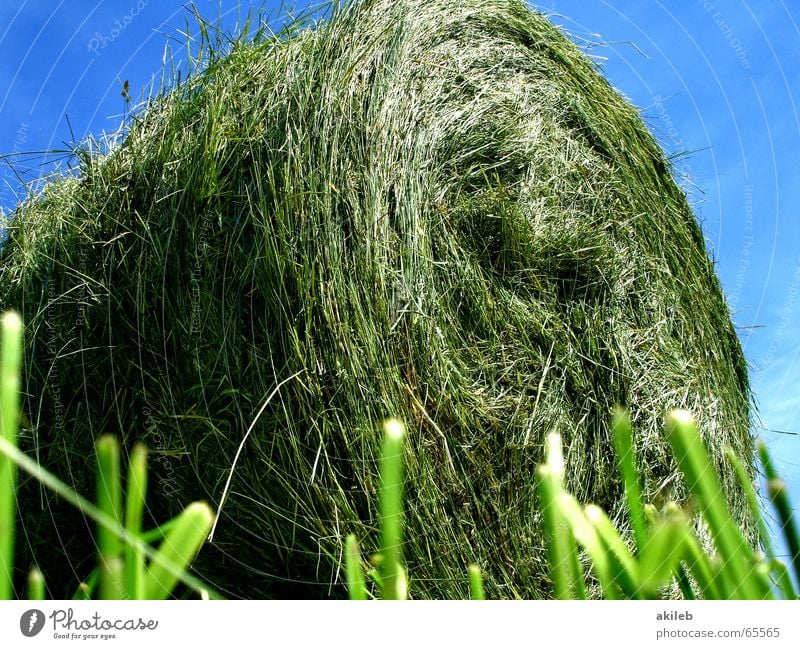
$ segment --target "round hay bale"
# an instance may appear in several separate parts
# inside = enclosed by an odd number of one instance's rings
[[[481,565],[490,597],[541,597],[550,594],[534,477],[547,431],[564,435],[568,489],[625,520],[608,423],[614,403],[631,409],[647,498],[685,496],[661,428],[664,411],[677,406],[695,412],[739,519],[746,525],[743,499],[720,451],[726,444],[751,461],[747,368],[700,229],[658,146],[637,113],[560,30],[516,0],[367,0],[345,4],[319,25],[235,44],[201,73],[151,103],[133,119],[125,139],[107,155],[84,154],[80,176],[52,183],[17,210],[2,257],[0,305],[22,311],[27,327],[25,449],[86,493],[92,486],[92,442],[101,432],[117,433],[127,447],[142,439],[152,450],[152,516],[159,521],[199,497],[218,505],[243,436],[278,385],[242,448],[215,536],[198,561],[199,573],[232,597],[341,596],[343,536],[354,531],[366,552],[375,551],[377,460],[382,418],[395,415],[409,424],[405,550],[413,597],[465,597],[467,563]],[[63,584],[73,585],[92,549],[79,541],[89,527],[27,485],[24,543],[50,572],[59,570],[48,558],[61,544],[73,562]]]

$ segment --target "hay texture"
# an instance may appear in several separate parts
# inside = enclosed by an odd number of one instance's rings
[[[341,596],[343,536],[355,531],[366,554],[376,550],[376,492],[381,420],[393,414],[409,424],[406,552],[412,598],[467,597],[466,565],[480,564],[492,597],[542,597],[550,594],[534,477],[547,431],[564,435],[568,489],[624,520],[608,422],[614,403],[631,408],[647,499],[685,496],[661,428],[665,409],[691,409],[722,471],[734,511],[743,519],[743,499],[721,455],[724,444],[751,460],[750,399],[746,365],[699,226],[660,149],[634,108],[608,85],[591,61],[551,23],[516,0],[366,0],[331,9],[329,19],[309,29],[294,27],[209,53],[206,70],[151,102],[131,120],[126,138],[104,156],[85,151],[79,177],[56,181],[17,209],[2,256],[0,305],[22,311],[27,327],[25,449],[86,492],[91,488],[92,440],[107,431],[151,447],[153,517],[174,513],[194,498],[219,504],[235,453],[270,393],[283,381],[244,443],[213,542],[198,560],[200,574],[231,596]],[[35,554],[37,538],[76,553],[73,513],[54,508],[32,489],[25,531]]]

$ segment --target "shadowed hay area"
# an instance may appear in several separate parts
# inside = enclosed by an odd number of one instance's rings
[[[284,380],[244,443],[215,536],[198,561],[200,575],[233,597],[337,597],[343,595],[343,536],[354,531],[367,554],[376,550],[377,461],[381,419],[394,414],[409,424],[406,555],[412,598],[467,597],[466,565],[474,560],[484,570],[488,597],[549,597],[550,591],[534,478],[547,431],[564,435],[568,489],[622,521],[621,486],[615,472],[609,421],[615,402],[631,408],[647,499],[686,497],[662,431],[663,412],[676,406],[692,410],[719,466],[732,507],[744,525],[743,498],[721,452],[726,444],[751,461],[750,400],[746,365],[697,222],[660,149],[633,107],[608,85],[592,62],[551,23],[516,0],[367,0],[329,9],[328,19],[309,30],[295,26],[208,54],[206,70],[154,100],[132,118],[127,136],[106,155],[85,153],[79,176],[54,182],[17,208],[1,258],[0,307],[20,309],[28,326],[24,409],[31,424],[21,446],[85,493],[91,491],[92,441],[104,431],[146,442],[151,449],[153,518],[169,515],[196,498],[219,504],[237,449],[269,394]],[[85,538],[87,525],[28,483],[21,548],[72,589],[92,548]],[[61,551],[74,558],[68,571]]]

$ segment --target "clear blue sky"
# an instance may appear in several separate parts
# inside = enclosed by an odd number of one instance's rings
[[[700,217],[748,359],[762,427],[800,433],[800,219],[800,181],[797,162],[800,149],[800,6],[787,0],[685,0],[677,3],[658,0],[550,0],[534,3],[599,59],[606,75],[640,110],[668,153],[677,154],[676,166]],[[66,143],[117,129],[124,107],[120,84],[128,79],[134,100],[160,75],[166,45],[172,46],[176,62],[185,61],[183,30],[196,27],[183,2],[175,0],[3,0],[0,4],[0,154],[65,148]],[[759,430],[777,457],[779,468],[790,483],[794,503],[800,503],[800,436]],[[275,13],[280,3],[230,0],[195,0],[201,15],[233,26],[242,12],[261,6]],[[11,207],[15,202],[16,178],[7,166],[0,166],[0,206]],[[16,159],[27,181],[39,175],[41,157]]]

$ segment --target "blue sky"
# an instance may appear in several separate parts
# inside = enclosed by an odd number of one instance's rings
[[[800,246],[798,154],[800,139],[800,5],[783,0],[687,0],[679,3],[654,0],[549,0],[533,3],[587,47],[613,84],[637,106],[667,152],[676,156],[675,164],[702,224],[748,358],[762,427],[800,433]],[[69,148],[69,143],[117,129],[125,108],[120,85],[128,79],[134,101],[159,79],[167,46],[179,65],[185,61],[185,29],[197,30],[184,2],[168,0],[4,0],[0,4],[0,155]],[[800,504],[800,436],[758,429],[776,456],[779,468],[789,482],[794,502]],[[233,26],[246,10],[262,6],[275,16],[280,3],[227,0],[195,0],[201,15]],[[7,166],[0,164],[0,205],[8,209],[16,202],[17,178]],[[28,181],[40,174],[41,156],[16,157],[16,168]]]

